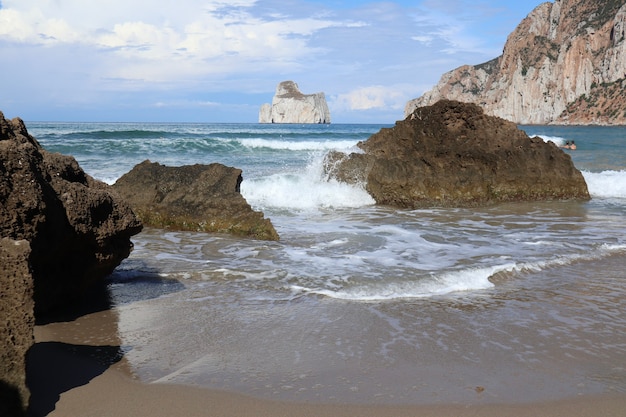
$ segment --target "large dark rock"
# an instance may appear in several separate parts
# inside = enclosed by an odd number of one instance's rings
[[[145,160],[119,179],[113,186],[118,193],[129,202],[146,226],[183,230],[228,233],[241,236],[246,236],[264,240],[278,240],[278,235],[269,219],[265,219],[263,213],[253,211],[240,192],[241,170],[215,163],[207,165],[200,164],[176,167],[169,167]]]
[[[22,416],[27,407],[30,394],[26,384],[26,354],[34,341],[34,303],[33,298],[34,284],[29,264],[30,248],[29,243],[23,240],[17,241],[7,238],[0,238],[0,416]]]
[[[129,206],[113,193],[109,185],[93,179],[83,171],[73,157],[45,151],[29,133],[21,119],[6,120],[0,111],[0,237],[7,237],[17,240],[27,240],[31,246],[30,262],[35,285],[34,290],[35,309],[37,313],[48,311],[65,306],[79,298],[94,285],[111,272],[132,250],[131,237],[141,231],[142,225]]]
[[[431,106],[419,108],[404,120],[397,122],[393,128],[385,128],[358,145],[364,152],[347,155],[337,152],[328,153],[326,160],[326,168],[330,176],[351,183],[362,182],[378,204],[391,205],[405,208],[471,206],[510,201],[577,199],[586,200],[590,198],[584,178],[574,166],[569,155],[550,142],[544,142],[540,137],[530,138],[513,123],[499,118],[485,115],[478,105],[443,100]]]

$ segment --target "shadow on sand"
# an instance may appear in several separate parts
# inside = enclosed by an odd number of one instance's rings
[[[35,344],[30,350],[28,356],[27,381],[31,394],[28,412],[29,417],[43,417],[53,411],[62,393],[86,384],[94,378],[101,374],[113,364],[122,359],[123,353],[119,346],[97,346],[75,345],[58,342],[41,342]]]
[[[86,384],[123,358],[125,350],[119,345],[98,346],[70,344],[57,341],[42,341],[33,345],[27,354],[27,384],[31,393],[28,412],[28,417],[43,417],[53,411],[62,393]],[[89,314],[108,310],[115,306],[153,298],[182,290],[185,286],[178,281],[161,277],[154,271],[137,273],[131,270],[121,274],[115,272],[106,280],[77,303],[68,308],[36,317],[37,326],[63,322],[70,322]]]

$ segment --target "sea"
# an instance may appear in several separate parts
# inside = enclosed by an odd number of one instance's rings
[[[147,228],[133,239],[135,249],[107,280],[113,309],[116,315],[120,349],[134,377],[144,382],[192,385],[287,401],[370,404],[531,403],[587,395],[626,394],[626,127],[520,126],[527,133],[561,145],[575,140],[577,150],[564,149],[587,182],[592,200],[500,204],[482,208],[437,208],[410,210],[375,205],[362,185],[351,186],[326,178],[321,165],[328,151],[354,152],[357,144],[387,125],[349,124],[307,125],[166,123],[106,123],[26,122],[28,131],[49,151],[72,155],[89,175],[111,184],[144,159],[170,166],[219,163],[243,169],[242,194],[252,206],[270,218],[281,238],[276,243],[222,235]]]

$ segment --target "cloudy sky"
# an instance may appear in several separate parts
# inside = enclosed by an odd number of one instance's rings
[[[391,123],[403,118],[404,103],[434,86],[443,73],[464,64],[479,64],[500,55],[507,36],[540,1],[458,0],[371,1],[347,0],[183,0],[171,1],[135,0],[0,0],[0,110],[9,118],[18,116],[27,121],[178,121],[201,122],[257,122],[260,104],[271,101],[277,84],[284,80],[296,81],[303,93],[325,92],[334,123]]]

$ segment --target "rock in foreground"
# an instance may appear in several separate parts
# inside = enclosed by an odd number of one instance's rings
[[[131,237],[141,231],[142,225],[128,205],[111,193],[111,186],[93,179],[82,170],[74,158],[45,151],[29,133],[21,119],[6,120],[0,112],[0,237],[29,241],[31,250],[29,259],[34,280],[34,296],[36,313],[68,306],[117,267],[121,261],[129,255],[132,248]]]
[[[385,128],[357,146],[365,152],[347,155],[337,152],[328,153],[326,164],[329,175],[339,180],[353,183],[362,182],[377,203],[407,208],[476,206],[499,202],[572,199],[590,199],[584,177],[574,166],[569,155],[550,142],[545,142],[540,138],[530,138],[513,123],[499,118],[485,115],[478,105],[443,100],[430,107],[418,108],[408,117],[391,128]]]
[[[145,160],[119,179],[113,186],[122,197],[127,200],[146,226],[183,230],[230,233],[235,235],[246,236],[264,240],[278,240],[278,235],[269,219],[265,219],[262,213],[253,211],[240,192],[241,170],[218,164],[203,165],[199,164],[179,167],[169,167]]]
[[[34,342],[34,327],[35,323],[34,314],[33,290],[34,284],[29,265],[30,247],[27,241],[17,241],[7,238],[0,238],[0,245],[0,392],[0,416],[18,416],[23,415],[27,407],[30,394],[26,384],[26,353]]]

